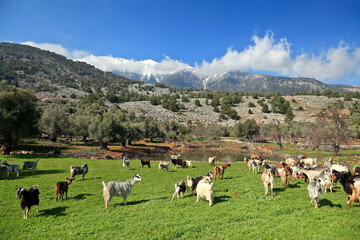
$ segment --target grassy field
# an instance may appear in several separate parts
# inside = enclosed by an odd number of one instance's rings
[[[246,164],[241,162],[234,163],[225,172],[225,179],[214,182],[215,198],[214,206],[210,207],[207,201],[196,202],[196,196],[189,195],[170,202],[174,189],[174,184],[186,179],[186,175],[201,176],[214,169],[206,163],[195,163],[192,169],[178,169],[160,173],[157,168],[158,162],[152,162],[152,168],[141,168],[140,160],[131,161],[131,167],[127,170],[122,169],[122,161],[104,160],[91,160],[45,157],[41,157],[37,170],[34,176],[29,169],[17,179],[13,172],[10,179],[0,180],[0,239],[7,239],[348,239],[359,239],[358,232],[360,225],[360,204],[356,202],[350,210],[346,205],[347,198],[339,183],[335,184],[334,192],[323,194],[319,209],[315,209],[308,196],[306,183],[299,179],[291,179],[290,189],[284,190],[280,178],[275,178],[275,197],[264,197],[264,188],[260,180],[261,171],[255,174],[248,170]],[[143,181],[134,185],[128,200],[128,206],[123,206],[121,197],[114,197],[109,204],[109,209],[105,209],[102,194],[102,182],[126,180],[136,173],[142,175]],[[23,214],[20,205],[20,200],[16,198],[15,186],[28,188],[33,185],[38,185],[40,189],[40,211],[36,213],[36,207],[33,208],[27,220],[23,219]],[[89,166],[89,171],[84,180],[78,176],[70,186],[67,200],[56,202],[54,188],[55,183],[69,177],[69,165],[79,166],[86,162]],[[10,164],[21,163],[26,157],[0,156],[1,161],[6,159]]]

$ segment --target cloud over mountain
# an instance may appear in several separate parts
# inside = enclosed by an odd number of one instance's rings
[[[88,52],[77,50],[69,51],[59,44],[24,42],[24,44],[55,52],[75,60],[82,61],[91,64],[100,69],[105,71],[128,72],[134,72],[142,75],[161,74],[171,74],[183,70],[191,70],[198,75],[221,74],[232,71],[265,71],[285,76],[298,77],[309,77],[318,79],[325,82],[334,81],[350,74],[355,74],[360,77],[360,48],[352,48],[341,41],[338,46],[329,49],[317,55],[313,53],[303,53],[296,56],[292,56],[291,45],[285,37],[277,41],[269,30],[263,38],[256,35],[252,36],[252,43],[240,51],[231,48],[230,47],[222,58],[215,58],[210,62],[204,61],[200,64],[196,63],[192,66],[179,60],[175,60],[165,56],[161,62],[157,62],[152,60],[139,60],[118,58],[110,56],[96,56]]]

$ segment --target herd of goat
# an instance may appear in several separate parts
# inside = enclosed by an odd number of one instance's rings
[[[323,191],[326,193],[328,187],[332,193],[333,181],[337,180],[341,183],[348,198],[348,208],[354,202],[360,201],[360,166],[355,166],[353,170],[354,175],[352,175],[348,164],[339,162],[340,163],[334,164],[332,159],[325,160],[323,166],[317,166],[317,158],[305,158],[304,155],[295,157],[289,156],[283,161],[276,165],[270,164],[268,160],[261,159],[261,154],[251,154],[250,159],[244,158],[250,170],[257,173],[261,166],[264,170],[261,177],[265,190],[265,196],[268,194],[269,187],[273,197],[274,177],[280,177],[284,188],[289,188],[291,177],[305,177],[305,183],[308,179],[309,183],[307,189],[310,198],[317,208]],[[195,190],[197,196],[196,203],[200,198],[204,198],[209,202],[209,206],[214,205],[214,200],[213,181],[222,179],[226,168],[230,167],[231,163],[227,162],[222,165],[216,165],[213,172],[208,172],[206,176],[192,177],[187,176],[187,183],[181,180],[179,184],[175,184],[175,191],[171,200],[180,195],[184,196],[190,189],[193,195]],[[122,196],[124,205],[127,205],[126,200],[131,191],[133,185],[142,180],[140,174],[135,174],[131,179],[124,181],[111,181],[107,183],[103,182],[103,195],[106,209],[113,196]],[[36,204],[38,212],[39,206],[39,190],[38,186],[33,186],[27,190],[21,187],[17,189],[17,197],[21,199],[20,204],[24,214],[24,218],[27,218],[32,206]],[[75,179],[75,175],[82,175],[83,180],[89,169],[86,163],[81,166],[77,167],[70,166],[70,178],[66,178],[66,181],[60,181],[55,184],[55,188],[56,202],[59,196],[62,200],[65,193],[66,200],[69,186]],[[0,167],[0,177],[9,176],[10,172],[15,172],[19,177],[20,168],[20,164],[9,164],[5,161],[2,163],[5,167]],[[183,168],[188,167],[192,168],[192,162],[181,159],[181,155],[170,155],[170,161],[175,169],[177,165]],[[32,169],[33,174],[35,172],[39,159],[35,161],[24,161],[22,164],[22,172],[26,169]],[[164,161],[160,161],[158,167],[158,171],[169,170],[169,162]],[[123,166],[125,170],[130,167],[130,160],[123,158]],[[150,160],[140,160],[142,167],[146,166],[151,167]],[[208,160],[210,166],[214,165],[216,160],[216,156],[212,156]]]

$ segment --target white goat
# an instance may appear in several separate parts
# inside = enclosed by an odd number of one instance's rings
[[[274,183],[274,179],[271,172],[271,169],[267,171],[264,171],[261,177],[261,179],[263,183],[265,188],[265,192],[264,196],[266,196],[268,192],[268,185],[271,185],[271,196],[273,196],[273,189]]]
[[[315,179],[309,183],[308,188],[307,186],[309,196],[311,200],[311,203],[315,202],[315,208],[319,207],[318,206],[318,204],[321,198],[321,194],[322,190],[321,186],[325,184],[322,179],[323,178],[317,178]]]
[[[208,158],[209,165],[212,165],[210,166],[214,165],[215,161],[217,157],[218,156],[212,156]]]
[[[159,172],[161,170],[162,172],[165,167],[167,171],[169,171],[168,168],[169,167],[169,163],[167,162],[160,161],[160,162],[158,166]]]
[[[204,179],[200,180],[197,186],[196,190],[197,194],[197,198],[196,202],[200,201],[199,200],[199,198],[205,198],[208,202],[209,200],[209,206],[211,207],[213,204],[214,200],[213,187],[213,183],[210,184],[211,180],[210,181],[210,177],[205,177]]]
[[[142,179],[140,175],[136,174],[129,180],[119,182],[117,181],[110,181],[106,185],[104,181],[102,182],[103,186],[103,193],[105,204],[106,209],[108,208],[108,204],[113,196],[122,196],[124,205],[127,205],[126,200],[131,191],[132,186],[137,182],[141,182]]]
[[[324,193],[326,193],[328,188],[329,188],[331,193],[332,193],[333,184],[332,181],[332,176],[330,171],[328,170],[320,174],[320,176],[323,180],[324,184],[322,187],[322,191],[323,189]]]
[[[7,176],[9,177],[11,171],[12,171],[16,172],[17,176],[18,177],[19,177],[20,167],[20,165],[18,164],[8,164],[7,161],[5,161],[1,164],[4,164],[7,169]]]
[[[188,168],[192,168],[192,161],[188,160],[185,160],[186,164],[187,162]]]

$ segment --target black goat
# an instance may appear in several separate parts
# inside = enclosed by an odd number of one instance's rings
[[[343,188],[347,195],[349,200],[352,195],[353,189],[351,188],[351,184],[352,186],[359,185],[354,183],[360,183],[360,175],[351,175],[351,172],[341,173],[335,170],[333,170],[334,175],[335,173],[336,178],[343,186]]]
[[[175,159],[170,157],[170,160],[174,167],[176,168],[176,165],[179,165],[181,168],[185,168],[186,166],[186,161],[185,161],[181,159]]]
[[[148,168],[151,168],[150,164],[150,160],[142,160],[141,158],[140,162],[141,160],[141,164],[143,168],[145,164],[146,166],[147,164]]]
[[[28,213],[30,213],[31,206],[36,205],[37,205],[37,213],[39,210],[39,194],[40,194],[38,186],[33,186],[28,190],[27,190],[24,188],[17,188],[17,197],[21,199],[21,201],[20,205],[23,210],[24,214],[24,219],[27,219],[28,215]],[[27,208],[27,211],[25,211],[25,208]]]

